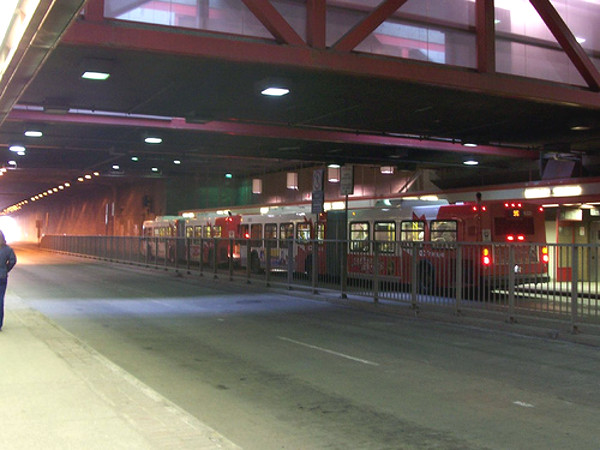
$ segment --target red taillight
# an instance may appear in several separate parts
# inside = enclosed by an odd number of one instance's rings
[[[518,241],[524,241],[525,239],[524,235],[518,235],[517,238]]]
[[[511,242],[515,240],[515,237],[512,235],[507,235],[506,239]]]
[[[549,262],[549,258],[548,249],[547,247],[542,247],[541,251],[542,253],[542,260],[544,263],[548,263]]]
[[[491,265],[492,262],[490,250],[488,248],[484,248],[482,251],[482,263],[484,266],[488,266]]]
[[[544,212],[544,210],[543,206],[541,206],[537,209],[539,209],[539,212]]]
[[[245,239],[249,239],[250,238],[250,234],[249,233],[245,233],[244,236]]]

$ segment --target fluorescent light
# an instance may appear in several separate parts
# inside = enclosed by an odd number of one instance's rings
[[[478,146],[477,144],[468,142],[464,142],[466,143],[461,144],[466,147],[470,147],[473,148]]]
[[[480,163],[476,160],[472,159],[468,159],[464,161],[463,160],[463,164],[469,166],[475,166],[479,164]]]
[[[290,92],[289,89],[285,88],[277,87],[269,87],[262,90],[260,94],[267,96],[273,96],[278,97],[286,95]]]
[[[156,167],[152,167],[151,170],[153,172],[157,172],[160,170]]]
[[[139,159],[137,156],[132,156],[131,158],[131,162],[132,161],[136,162],[140,160]]]
[[[394,174],[394,167],[392,166],[381,166],[380,169],[380,173],[383,174]]]
[[[107,80],[110,76],[110,73],[91,71],[86,71],[80,76],[84,79],[98,81],[103,81]]]
[[[144,141],[148,144],[159,144],[163,142],[162,138],[158,137],[146,137]]]
[[[579,196],[582,192],[582,187],[578,185],[570,185],[568,186],[557,186],[552,189],[552,196],[557,197]]]
[[[173,159],[173,163],[176,165],[180,165],[181,164],[181,160],[176,159],[174,161]]]
[[[120,166],[116,164],[115,163],[112,167],[113,170],[119,170],[120,168]]]
[[[43,132],[38,130],[26,130],[24,134],[26,137],[39,138],[43,136]]]
[[[18,144],[14,144],[8,147],[11,152],[19,153],[20,152],[23,152],[27,149],[22,145]]]
[[[551,189],[546,187],[541,187],[539,188],[528,188],[524,190],[524,197],[528,199],[537,198],[543,198],[550,197],[551,193]]]

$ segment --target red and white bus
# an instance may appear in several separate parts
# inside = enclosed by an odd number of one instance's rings
[[[143,221],[143,235],[146,239],[142,248],[143,254],[172,262],[177,261],[187,261],[198,262],[202,260],[204,264],[214,265],[216,256],[216,264],[222,264],[228,262],[230,253],[230,239],[239,237],[241,216],[205,214],[199,217],[189,218],[181,216],[159,216],[153,220]],[[233,256],[234,262],[239,262],[239,244],[233,244]]]
[[[227,262],[233,244],[234,262],[255,272],[267,270],[312,274],[314,248],[316,247],[317,275],[339,277],[342,273],[342,260],[346,261],[345,270],[348,277],[356,279],[377,277],[397,283],[418,286],[419,291],[426,293],[437,288],[454,288],[461,277],[463,286],[500,285],[512,280],[514,284],[547,281],[549,256],[545,236],[544,211],[540,206],[518,201],[483,201],[457,204],[405,201],[396,206],[330,211],[317,215],[304,213],[216,215],[208,211],[192,219],[176,218],[176,222],[163,230],[162,219],[143,224],[145,233],[151,229],[154,236],[186,236],[189,249],[177,250],[180,260],[189,251],[189,258],[198,262],[203,247],[202,262],[213,262],[215,242],[217,247],[217,263]]]
[[[421,292],[436,287],[453,287],[456,283],[457,260],[461,261],[462,278],[465,285],[476,285],[493,280],[495,284],[507,281],[512,274],[515,283],[543,281],[547,279],[549,254],[546,245],[543,207],[522,202],[489,201],[458,204],[412,205],[408,201],[400,208],[368,208],[344,211],[330,211],[313,217],[303,214],[263,215],[242,215],[239,235],[249,241],[250,249],[242,243],[240,247],[240,262],[244,267],[249,263],[252,269],[289,270],[292,253],[294,272],[311,274],[314,244],[317,248],[318,275],[340,275],[343,242],[347,241],[347,273],[349,277],[373,277],[377,265],[377,276],[407,284],[417,283]]]

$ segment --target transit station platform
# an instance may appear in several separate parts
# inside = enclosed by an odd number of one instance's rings
[[[238,447],[216,432],[84,344],[38,312],[29,308],[8,287],[6,298],[4,326],[0,332],[0,397],[4,406],[0,409],[0,447],[15,449],[108,449],[233,449]]]

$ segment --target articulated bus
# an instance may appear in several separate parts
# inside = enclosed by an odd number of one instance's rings
[[[242,215],[239,235],[248,241],[250,249],[242,242],[240,249],[240,262],[242,266],[250,265],[252,270],[288,270],[291,266],[295,272],[311,275],[312,271],[314,245],[317,247],[317,271],[319,275],[340,276],[342,258],[346,257],[346,271],[349,278],[368,278],[377,273],[378,277],[405,284],[417,284],[422,293],[437,287],[455,287],[459,260],[464,286],[471,286],[493,282],[495,286],[507,282],[511,277],[516,284],[547,281],[549,254],[546,246],[543,208],[518,201],[514,202],[489,201],[459,204],[409,205],[399,208],[369,208],[344,211],[330,211],[311,218],[306,214],[260,215]],[[346,240],[347,257],[341,251]]]
[[[181,224],[171,226],[172,236],[186,237],[191,246],[189,258],[199,260],[201,241],[204,249],[202,261],[212,262],[215,242],[217,246],[217,263],[227,262],[231,251],[236,265],[250,268],[251,272],[292,270],[298,274],[313,274],[313,262],[316,258],[316,274],[321,277],[340,277],[344,269],[349,279],[378,278],[405,285],[417,285],[420,292],[426,293],[438,288],[454,288],[458,284],[469,287],[485,284],[497,286],[510,281],[516,284],[547,281],[549,256],[546,245],[543,207],[518,201],[482,201],[459,204],[439,204],[406,202],[396,207],[351,209],[347,211],[330,211],[317,215],[302,212],[279,214],[243,214],[215,217],[207,213],[204,218],[181,219]],[[161,230],[158,219],[144,228]],[[316,246],[317,255],[312,258]],[[186,255],[183,249],[178,255]]]

